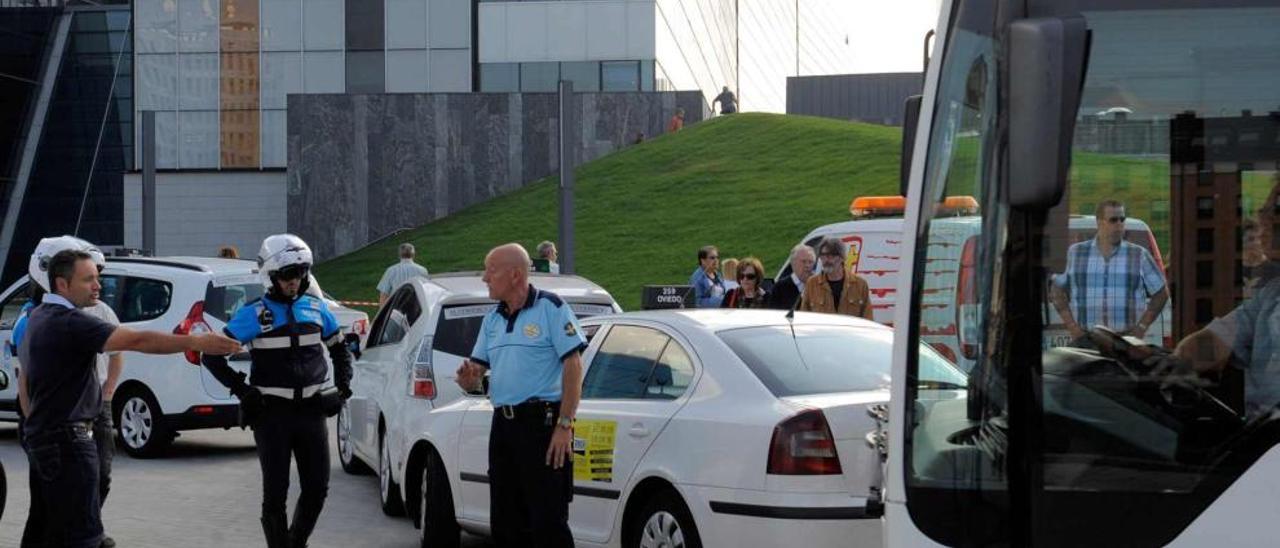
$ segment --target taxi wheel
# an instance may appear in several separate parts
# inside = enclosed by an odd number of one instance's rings
[[[428,455],[422,476],[422,483],[420,492],[422,496],[419,506],[421,530],[420,543],[421,548],[457,548],[460,544],[460,529],[457,523],[448,477],[438,455],[433,451]]]
[[[351,416],[348,405],[344,403],[337,418],[337,442],[340,465],[344,472],[354,475],[366,475],[372,472],[367,465],[354,455],[354,447],[351,441]]]
[[[386,441],[385,431],[380,436],[380,442],[379,475],[381,508],[385,515],[395,517],[404,516],[404,508],[400,495],[399,486],[392,480],[390,451]]]
[[[7,498],[7,480],[4,468],[2,464],[0,464],[0,518],[2,518],[4,511]]]
[[[116,429],[126,453],[135,458],[152,458],[160,455],[172,442],[175,436],[165,426],[162,412],[153,395],[144,387],[134,385],[117,393],[113,399],[113,417]]]
[[[629,548],[701,548],[701,540],[692,516],[686,505],[673,490],[661,490],[651,496],[633,522],[629,524],[627,534],[624,538],[624,547]]]

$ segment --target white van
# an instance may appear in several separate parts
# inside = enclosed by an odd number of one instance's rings
[[[195,257],[109,257],[100,278],[102,286],[100,299],[115,311],[123,325],[135,329],[178,333],[219,332],[242,304],[262,296],[264,290],[254,261],[248,260]],[[180,431],[210,428],[229,428],[239,423],[238,401],[200,363],[198,354],[157,355],[127,352],[113,403],[113,420],[125,452],[134,457],[160,456]],[[7,344],[22,306],[29,300],[30,280],[25,276],[0,293],[0,340],[6,343],[0,356],[0,369],[14,378],[15,360]],[[341,306],[314,284],[312,290],[324,297],[345,333],[366,338],[369,331],[367,313]],[[7,389],[0,389],[0,421],[16,421],[18,408],[16,382]],[[247,352],[230,358],[230,367],[246,374],[250,365]]]
[[[921,306],[924,317],[920,338],[966,371],[971,368],[980,337],[974,288],[977,238],[981,231],[981,218],[976,215],[978,204],[972,197],[948,197],[940,207],[957,216],[935,218],[932,223],[929,255]],[[857,220],[830,224],[812,230],[801,242],[814,248],[825,236],[837,237],[846,245],[846,268],[865,279],[869,286],[874,321],[892,326],[897,296],[898,274],[902,251],[903,209],[905,201],[901,196],[856,198],[849,209]],[[1134,218],[1127,218],[1125,240],[1150,251],[1163,273],[1165,264],[1153,234],[1145,222]],[[1045,302],[1045,347],[1064,346],[1072,341],[1055,308]],[[1145,339],[1153,344],[1171,347],[1172,321],[1170,306],[1166,305],[1159,318],[1148,330]],[[1069,222],[1070,244],[1092,238],[1096,232],[1096,221],[1091,215],[1072,215]],[[791,274],[790,263],[784,265],[775,278],[780,280]]]

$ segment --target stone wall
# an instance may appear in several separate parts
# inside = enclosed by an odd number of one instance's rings
[[[403,228],[415,227],[500,195],[557,172],[559,163],[558,95],[549,93],[459,93],[455,94],[359,94],[291,95],[288,99],[288,229],[308,241],[320,260],[344,254]],[[686,125],[706,118],[701,92],[576,93],[581,142],[578,163],[595,159],[634,141],[640,131],[649,137],[661,134],[677,106],[686,110]]]

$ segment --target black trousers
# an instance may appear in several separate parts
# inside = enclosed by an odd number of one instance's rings
[[[290,476],[291,460],[296,459],[300,484],[300,493],[295,521],[298,515],[314,520],[322,509],[327,496],[330,465],[326,418],[317,406],[295,403],[268,396],[264,398],[264,408],[253,427],[262,473],[263,488],[262,517],[285,515]]]
[[[572,548],[574,544],[568,524],[568,507],[572,497],[572,464],[568,459],[560,470],[546,464],[546,456],[559,414],[559,402],[536,402],[508,408],[495,408],[489,442],[489,463],[491,523],[494,540],[501,547],[531,546],[553,548]],[[505,411],[514,410],[509,419]]]
[[[110,491],[112,465],[115,451],[114,442],[114,427],[112,415],[112,406],[110,401],[104,400],[102,412],[93,420],[93,436],[98,451],[99,467],[99,497],[101,505],[105,505],[105,500]]]
[[[103,410],[93,421],[93,438],[98,452],[99,474],[98,488],[100,509],[103,504],[110,490],[112,464],[114,455],[114,427],[110,401],[104,401]],[[35,467],[29,467],[29,475],[30,507],[21,542],[23,548],[44,546],[46,523],[40,485]],[[18,424],[18,435],[25,452],[27,445],[23,437],[25,419],[19,411]]]
[[[31,513],[36,516],[36,521],[28,521],[22,542],[24,546],[52,546],[80,548],[97,548],[102,542],[103,530],[101,521],[98,485],[99,464],[97,450],[89,423],[58,427],[34,436],[26,436],[26,450],[32,472],[30,478],[32,494]]]

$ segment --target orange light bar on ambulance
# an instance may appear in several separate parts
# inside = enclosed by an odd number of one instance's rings
[[[971,196],[950,196],[945,198],[938,212],[939,215],[947,215],[964,216],[977,215],[979,211],[979,205],[975,198]]]
[[[852,216],[856,219],[874,217],[897,216],[902,215],[905,211],[906,200],[904,196],[869,196],[855,198],[851,204],[849,210]]]

